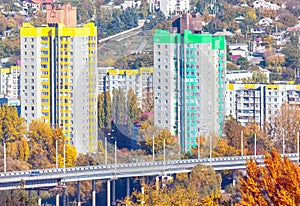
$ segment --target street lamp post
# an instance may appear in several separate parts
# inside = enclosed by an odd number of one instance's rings
[[[155,151],[154,148],[155,150],[154,142],[155,144],[154,135],[152,135],[152,141],[153,139],[152,144],[152,160],[154,163],[155,159]]]
[[[115,176],[116,178],[116,174],[117,160],[117,141],[115,138]]]
[[[299,165],[299,130],[297,133],[297,158],[298,156],[297,161],[297,165]]]
[[[254,137],[254,155],[256,159],[257,149],[257,137],[255,132]]]
[[[164,160],[163,158],[164,164],[164,169],[165,171],[166,159],[166,153],[165,148],[166,150],[166,144],[165,139],[164,137],[163,148],[164,149],[163,153],[164,151],[163,156]]]
[[[282,136],[283,140],[282,138],[282,153],[285,154],[285,141],[284,132],[283,130]]]
[[[4,171],[6,174],[6,166],[7,168],[6,161],[6,141],[4,137],[3,141],[4,153]]]
[[[62,141],[64,142],[63,149],[63,157],[64,161],[63,164],[64,172],[65,174],[66,162],[66,144],[65,140],[60,140],[60,142]],[[58,142],[57,138],[55,143],[56,155],[56,168],[57,170],[59,166],[58,163]]]
[[[107,164],[107,137],[105,137],[105,164]]]
[[[56,151],[56,169],[58,169],[58,142],[57,138],[55,143]]]
[[[64,158],[63,156],[64,160],[64,173],[65,175],[66,161],[66,144],[64,141],[64,153],[63,154]]]
[[[200,141],[200,137],[201,136],[197,135],[198,139],[198,159],[200,159],[200,145],[201,145]]]
[[[211,134],[209,134],[210,146],[210,165],[212,162],[212,139]]]

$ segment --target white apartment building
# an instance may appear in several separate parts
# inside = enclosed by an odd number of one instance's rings
[[[0,95],[7,97],[7,98],[18,99],[20,94],[20,66],[13,66],[10,68],[0,68],[0,74],[1,72],[0,79]]]
[[[121,88],[124,92],[126,94],[131,87],[134,90],[137,96],[137,102],[140,108],[142,105],[142,101],[146,91],[153,91],[153,68],[141,68],[137,70],[127,69],[115,69],[111,67],[98,67],[98,93],[100,94],[106,91],[110,91],[111,96],[113,90]]]
[[[148,0],[149,8],[150,12],[157,11],[159,10],[164,13],[167,17],[172,15],[175,14],[187,13],[190,9],[190,1],[188,0]]]
[[[259,71],[247,70],[227,70],[226,77],[226,82],[229,83],[235,82],[236,84],[239,81],[241,83],[245,80],[252,79],[254,74],[257,72],[263,72],[266,77],[266,83],[269,83],[270,81],[270,71],[266,69],[260,69]]]
[[[21,114],[26,120],[27,126],[34,120],[38,119],[48,124],[52,127],[60,127],[66,138],[67,143],[75,146],[78,153],[96,152],[98,147],[97,140],[98,136],[97,123],[97,75],[96,71],[97,61],[97,30],[93,23],[84,24],[82,27],[67,27],[61,23],[54,23],[41,27],[35,27],[28,23],[24,23],[20,30],[21,52]]]
[[[272,117],[276,116],[281,106],[284,102],[288,102],[290,104],[294,104],[300,105],[300,85],[276,84],[228,84],[226,94],[226,115],[231,115],[240,122],[244,125],[248,123],[255,122],[261,127],[263,127],[265,121],[270,121]]]
[[[197,135],[206,135],[214,133],[220,135],[222,134],[222,127],[225,110],[225,93],[226,87],[225,83],[226,69],[226,41],[224,36],[213,36],[210,34],[193,34],[190,30],[185,30],[183,34],[177,33],[171,33],[165,30],[156,30],[154,36],[154,95],[155,99],[154,104],[154,124],[159,127],[169,130],[173,134],[178,135],[178,141],[183,152],[188,152],[192,147],[196,146]]]

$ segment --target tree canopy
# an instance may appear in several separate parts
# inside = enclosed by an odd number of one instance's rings
[[[264,162],[265,166],[261,166],[252,159],[247,162],[246,173],[247,171],[247,177],[243,178],[240,178],[240,185],[241,183],[240,191],[242,195],[242,202],[238,205],[245,205],[243,206],[254,205],[268,206],[271,205],[280,205],[291,206],[300,204],[300,171],[299,167],[286,157],[282,158],[279,153],[274,148],[270,154],[265,152]]]

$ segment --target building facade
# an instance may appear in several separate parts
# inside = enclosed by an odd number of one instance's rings
[[[170,130],[174,134],[178,135],[178,140],[180,143],[182,151],[187,152],[191,147],[196,145],[196,141],[197,135],[205,135],[215,133],[222,134],[222,124],[225,112],[225,99],[226,51],[226,45],[225,38],[221,36],[214,37],[209,34],[193,34],[189,30],[185,30],[183,34],[160,30],[156,30],[154,36],[154,113],[154,124],[164,129]]]
[[[300,85],[276,84],[228,84],[227,86],[228,88],[226,94],[226,115],[230,115],[232,116],[244,125],[248,123],[256,123],[262,128],[265,122],[271,121],[271,118],[277,115],[283,103],[287,102],[287,103],[295,105],[300,105]]]
[[[137,70],[127,69],[116,69],[108,67],[98,68],[98,93],[100,94],[106,91],[110,91],[111,96],[113,90],[121,88],[126,94],[130,88],[134,90],[137,97],[137,102],[140,108],[142,105],[142,101],[145,96],[145,92],[153,92],[153,68],[145,68],[143,67]]]
[[[20,30],[21,42],[21,91],[21,110],[22,115],[26,120],[28,126],[32,120],[38,119],[49,124],[52,127],[60,127],[67,139],[67,143],[74,145],[78,153],[93,152],[97,150],[97,76],[96,68],[97,62],[97,30],[93,23],[86,24],[81,27],[67,27],[63,24],[58,22],[51,22],[48,26],[40,27],[34,27],[28,23],[24,23]],[[76,19],[76,15],[68,17]]]
[[[147,2],[149,5],[149,10],[150,12],[159,11],[159,10],[164,13],[164,15],[168,17],[169,16],[177,14],[186,13],[190,10],[190,1],[188,0],[147,0]]]
[[[1,72],[0,79],[0,95],[7,97],[7,98],[18,99],[20,94],[20,66],[13,66],[10,68],[0,68],[0,74]]]

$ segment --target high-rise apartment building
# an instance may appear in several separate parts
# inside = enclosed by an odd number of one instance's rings
[[[67,142],[76,146],[77,152],[82,153],[97,151],[97,74],[96,70],[97,62],[97,30],[93,23],[88,23],[80,27],[75,27],[76,23],[76,12],[68,12],[75,9],[69,5],[64,5],[61,9],[68,13],[67,22],[74,22],[68,28],[64,21],[59,18],[54,18],[56,13],[54,8],[46,10],[52,14],[51,22],[47,25],[39,27],[35,27],[28,23],[24,23],[20,30],[21,42],[21,89],[23,92],[21,94],[21,113],[29,125],[32,120],[39,119],[47,123],[53,127],[60,127],[67,138]]]
[[[20,92],[20,66],[11,66],[11,68],[0,68],[0,74],[1,72],[0,79],[0,95],[2,95],[8,98],[17,99],[19,98]]]
[[[154,125],[170,130],[173,134],[177,134],[183,152],[187,152],[191,147],[196,145],[196,139],[197,135],[205,135],[213,133],[222,134],[222,126],[225,110],[224,102],[225,98],[226,50],[226,44],[224,36],[213,36],[209,34],[194,34],[189,30],[185,30],[183,34],[160,30],[156,30],[154,36],[154,95],[155,99],[154,104]]]
[[[269,122],[271,118],[276,116],[281,108],[282,104],[286,102],[291,105],[300,105],[300,85],[278,84],[227,84],[226,101],[226,115],[230,115],[234,117],[239,122],[244,125],[248,123],[257,123],[260,127],[264,126],[265,122]]]

